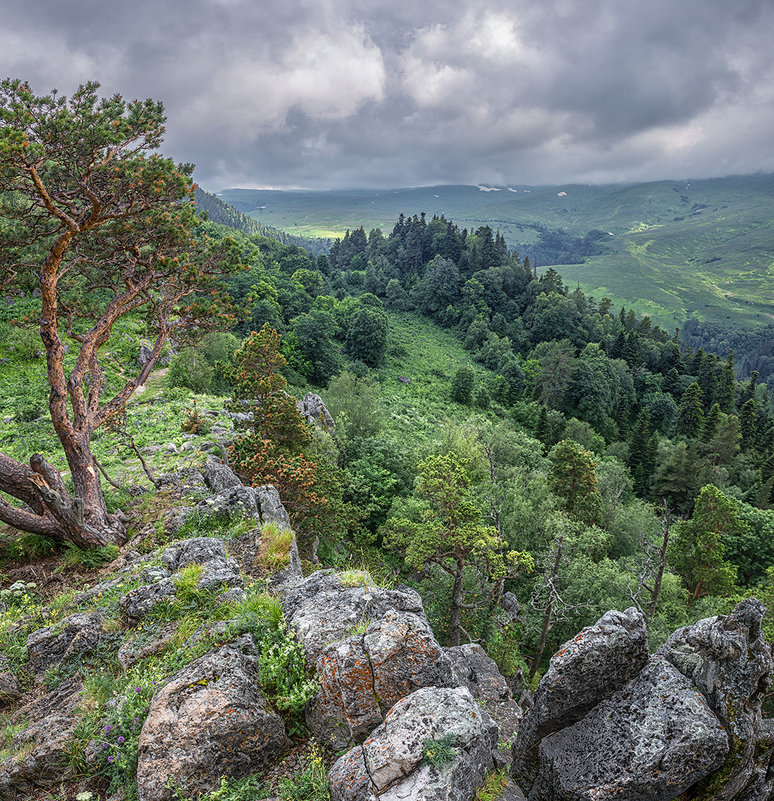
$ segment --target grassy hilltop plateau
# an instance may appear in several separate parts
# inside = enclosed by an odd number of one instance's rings
[[[768,799],[773,791],[770,684],[774,630],[774,360],[771,338],[774,177],[763,176],[608,187],[441,187],[383,192],[223,192],[221,198],[193,188],[190,169],[154,155],[164,116],[153,102],[98,101],[94,84],[72,99],[36,98],[25,85],[5,81],[0,116],[0,801],[358,801],[440,797],[468,801],[586,799]]]

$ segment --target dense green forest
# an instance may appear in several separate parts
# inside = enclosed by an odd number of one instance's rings
[[[169,369],[172,380],[197,392],[230,391],[222,347],[266,326],[282,335],[283,372],[295,393],[316,386],[338,422],[336,437],[289,447],[297,471],[317,466],[307,485],[268,469],[259,477],[282,486],[308,549],[316,539],[323,563],[344,564],[356,558],[420,589],[439,635],[448,639],[453,577],[428,556],[411,551],[409,540],[444,524],[441,506],[427,486],[430,475],[444,470],[460,504],[474,504],[473,516],[499,543],[499,552],[520,554],[517,567],[465,564],[462,630],[487,644],[505,670],[514,671],[520,659],[536,669],[554,646],[610,608],[636,604],[647,614],[654,643],[680,624],[729,608],[744,594],[771,595],[774,466],[771,397],[756,375],[738,382],[732,358],[689,348],[645,317],[568,289],[554,269],[536,276],[528,261],[509,252],[501,235],[486,226],[466,232],[447,219],[401,216],[389,234],[355,228],[316,259],[303,250],[260,237],[242,238],[249,269],[229,279],[229,291],[242,316],[230,337],[179,352]],[[493,625],[502,592],[513,591],[523,610],[504,644],[502,630]],[[313,490],[322,503],[311,513],[304,494]],[[219,236],[225,231],[208,222],[209,234]]]
[[[671,331],[679,326],[683,343],[725,356],[733,350],[738,374],[746,378],[754,371],[771,384],[774,299],[771,289],[771,268],[774,251],[771,228],[774,176],[762,174],[687,181],[661,181],[631,185],[479,186],[436,186],[405,189],[313,191],[224,190],[222,198],[250,217],[305,236],[342,236],[347,227],[390,230],[399,212],[443,216],[472,231],[487,225],[501,232],[509,247],[541,270],[554,265],[568,285],[600,298],[608,297]]]
[[[310,570],[316,564],[367,568],[391,586],[402,582],[418,588],[438,638],[444,643],[482,642],[506,674],[535,678],[555,646],[611,608],[639,607],[655,645],[677,626],[725,610],[750,593],[768,600],[774,593],[774,425],[770,393],[757,371],[739,382],[733,357],[690,347],[646,316],[569,287],[553,267],[539,272],[487,224],[464,230],[445,216],[400,215],[391,230],[354,228],[317,255],[273,231],[256,227],[213,195],[196,196],[209,219],[198,218],[189,199],[191,166],[140,156],[137,178],[116,168],[109,181],[125,180],[128,193],[104,194],[116,211],[90,197],[78,219],[36,201],[39,184],[9,171],[3,201],[4,283],[11,291],[0,311],[0,445],[4,494],[41,503],[27,489],[25,460],[48,475],[50,505],[62,518],[55,521],[0,499],[5,523],[34,533],[4,532],[6,559],[12,561],[63,547],[122,543],[132,534],[114,512],[119,502],[136,508],[122,482],[113,481],[116,497],[104,498],[93,466],[125,476],[146,448],[145,478],[158,490],[166,456],[209,427],[199,408],[224,407],[237,423],[226,457],[246,483],[278,487]],[[161,108],[135,105],[127,119],[119,98],[93,122],[104,141],[144,135],[147,149],[155,148]],[[335,430],[305,424],[292,400],[318,390],[335,420]],[[52,126],[35,146],[59,148],[61,163],[77,173],[81,140],[67,145],[68,128]],[[60,111],[62,100],[33,98],[24,84],[5,87],[20,99],[5,115],[26,126],[25,102]],[[32,162],[27,139],[9,136],[9,151],[32,176],[49,163]],[[62,167],[45,174],[66,209],[73,205]],[[51,272],[76,234],[87,243],[56,277]],[[541,229],[542,243],[568,253],[580,245]],[[75,100],[78,114],[89,116],[96,85],[88,85]],[[87,491],[94,496],[88,524],[76,512]],[[607,246],[601,233],[583,244],[589,253]],[[154,228],[135,217],[140,202]],[[155,360],[163,357],[168,369],[150,373]],[[59,347],[63,334],[80,347]],[[49,225],[68,229],[55,240]],[[92,446],[98,461],[80,458]],[[41,260],[49,285],[34,268]]]

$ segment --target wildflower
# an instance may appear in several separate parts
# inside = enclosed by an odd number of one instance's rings
[[[104,730],[106,733],[111,731],[113,730],[113,726],[109,724],[104,727]]]
[[[124,743],[125,742],[125,738],[123,736],[119,736],[117,739],[117,742],[119,745]]]
[[[112,763],[113,761],[114,763],[115,758],[113,755],[109,755],[108,758],[108,762]]]

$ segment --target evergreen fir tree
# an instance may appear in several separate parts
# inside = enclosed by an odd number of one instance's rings
[[[758,425],[758,414],[754,398],[750,398],[742,407],[740,416],[741,438],[741,447],[743,451],[748,451],[754,449],[757,443]]]
[[[701,439],[705,442],[709,442],[715,434],[720,420],[721,409],[720,404],[716,402],[712,406],[704,421],[704,422],[701,434]]]
[[[676,427],[676,433],[689,437],[697,437],[701,430],[704,415],[702,402],[703,398],[702,390],[697,382],[693,382],[684,392],[679,405]]]
[[[548,446],[551,435],[551,429],[548,418],[547,410],[545,406],[541,405],[540,414],[535,432],[535,436],[544,446]]]
[[[639,495],[643,495],[648,476],[645,472],[645,465],[647,446],[650,435],[650,417],[648,409],[643,409],[640,413],[635,424],[629,444],[629,453],[628,464],[633,480],[634,491]]]
[[[733,360],[733,352],[728,355],[726,362],[720,371],[716,379],[715,396],[715,401],[720,405],[720,410],[726,413],[730,413],[734,411],[735,407],[735,393],[736,379]]]
[[[679,393],[680,383],[680,377],[678,371],[675,367],[671,367],[665,376],[662,385],[662,391],[671,395],[676,398]]]

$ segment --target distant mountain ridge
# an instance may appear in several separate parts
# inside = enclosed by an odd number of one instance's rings
[[[205,212],[210,220],[238,230],[249,236],[256,235],[275,240],[287,245],[293,245],[304,248],[316,256],[329,250],[331,243],[329,239],[315,238],[309,238],[288,233],[247,216],[219,198],[197,186],[195,190],[195,201],[197,208],[200,212]]]
[[[361,226],[391,231],[399,214],[441,215],[472,231],[485,224],[502,233],[509,247],[543,267],[555,264],[566,282],[598,298],[609,296],[615,304],[631,307],[669,329],[676,326],[691,332],[693,345],[703,341],[752,352],[759,346],[749,341],[738,342],[729,333],[751,335],[765,347],[774,321],[774,174],[763,174],[696,180],[665,180],[639,184],[531,186],[451,185],[394,189],[357,189],[321,191],[226,189],[221,197],[245,215],[297,235],[334,237]]]

